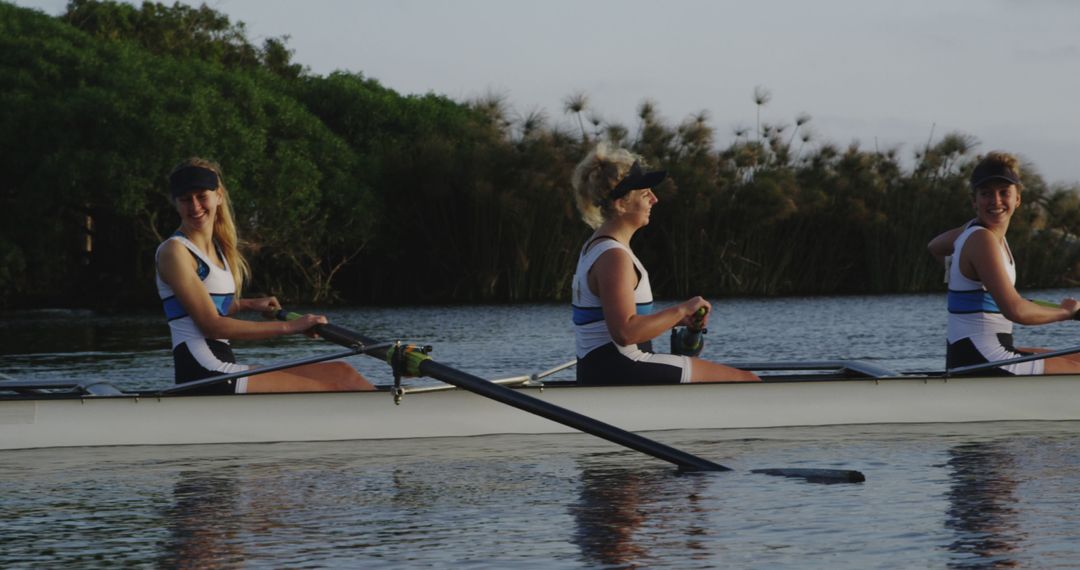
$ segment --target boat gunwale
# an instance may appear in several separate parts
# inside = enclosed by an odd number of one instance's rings
[[[762,382],[748,382],[730,381],[675,384],[628,384],[582,385],[572,380],[556,380],[535,384],[523,384],[510,387],[516,390],[577,390],[591,389],[616,390],[629,388],[638,389],[712,389],[722,386],[743,386],[747,387],[834,383],[853,384],[911,382],[945,382],[961,380],[1007,380],[1026,381],[1076,376],[1072,374],[1013,376],[984,376],[972,375],[954,376],[941,372],[914,372],[884,377],[873,377],[836,374],[790,374],[762,376]],[[159,390],[141,390],[108,394],[89,394],[72,390],[52,392],[24,393],[4,393],[4,386],[0,383],[0,402],[13,401],[38,401],[144,399],[166,400],[211,397],[304,397],[333,395],[354,395],[385,396],[393,393],[393,385],[376,385],[374,391],[246,393],[242,394],[219,394],[175,392],[163,393]],[[406,398],[426,396],[439,392],[405,393]],[[449,387],[451,392],[461,392],[459,388]],[[21,387],[28,390],[33,388]]]

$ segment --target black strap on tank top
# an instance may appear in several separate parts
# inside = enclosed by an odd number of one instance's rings
[[[588,251],[594,243],[604,239],[609,239],[614,241],[618,241],[612,236],[606,235],[600,235],[587,242],[584,247],[583,252]]]
[[[593,244],[601,240],[606,239],[617,241],[613,236],[605,235],[601,235],[592,239],[586,243],[582,251],[583,254],[589,250]],[[633,264],[635,273],[637,278],[637,284],[635,284],[635,289],[640,282],[642,277],[641,273],[638,269],[636,264]]]

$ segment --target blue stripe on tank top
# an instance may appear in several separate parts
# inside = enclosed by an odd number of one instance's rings
[[[176,297],[172,296],[163,300],[164,311],[168,321],[176,320],[177,319],[187,317],[188,315]],[[227,316],[230,308],[233,301],[234,295],[230,293],[228,294],[212,294],[210,295],[217,311],[220,316]]]
[[[572,316],[573,324],[580,326],[603,320],[602,307],[580,307],[572,304]]]
[[[573,324],[580,326],[604,320],[602,307],[583,307],[572,305],[573,315]],[[654,305],[651,303],[641,303],[636,305],[636,313],[640,315],[646,315],[651,314],[654,310]]]
[[[988,291],[979,289],[975,290],[959,291],[949,290],[947,298],[948,302],[948,311],[953,314],[986,313],[1001,313],[1000,309]]]

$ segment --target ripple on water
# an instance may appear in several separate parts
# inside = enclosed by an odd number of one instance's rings
[[[682,431],[652,434],[656,439],[735,468],[731,473],[680,475],[666,464],[585,436],[512,436],[396,441],[4,451],[0,465],[0,567],[54,567],[177,566],[368,567],[447,566],[569,568],[622,567],[914,568],[957,566],[1070,567],[1080,556],[1080,516],[1074,506],[1080,456],[1077,423],[1050,423],[796,428],[769,430]],[[944,327],[940,295],[887,297],[718,300],[706,348],[714,358],[749,360],[862,358],[900,369],[939,368],[943,346],[934,330]],[[434,344],[439,360],[490,378],[537,371],[567,360],[573,349],[566,308],[557,305],[336,309],[331,318],[378,338],[401,338]],[[154,388],[172,382],[165,327],[155,315],[80,319],[77,326],[60,319],[42,319],[26,330],[0,320],[0,371],[34,379],[105,373],[125,388]],[[860,485],[824,485],[749,473],[752,468],[788,466],[862,470],[869,480]],[[297,337],[266,343],[236,343],[241,358],[262,362],[312,355],[329,347]],[[353,359],[366,375],[389,382],[384,366],[373,359]],[[1054,345],[1052,337],[1021,332],[1017,342]]]

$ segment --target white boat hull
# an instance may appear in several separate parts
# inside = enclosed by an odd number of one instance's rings
[[[90,396],[67,398],[11,398],[0,400],[0,450],[77,446],[156,445],[409,438],[570,432],[571,428],[462,390],[409,394],[396,406],[389,393],[256,394],[220,396]],[[1040,420],[1080,420],[1080,375],[1030,377],[957,378],[921,377],[789,381],[662,386],[606,387],[549,386],[544,389],[522,388],[529,395],[634,432],[680,429],[754,428],[889,423],[935,423]]]

